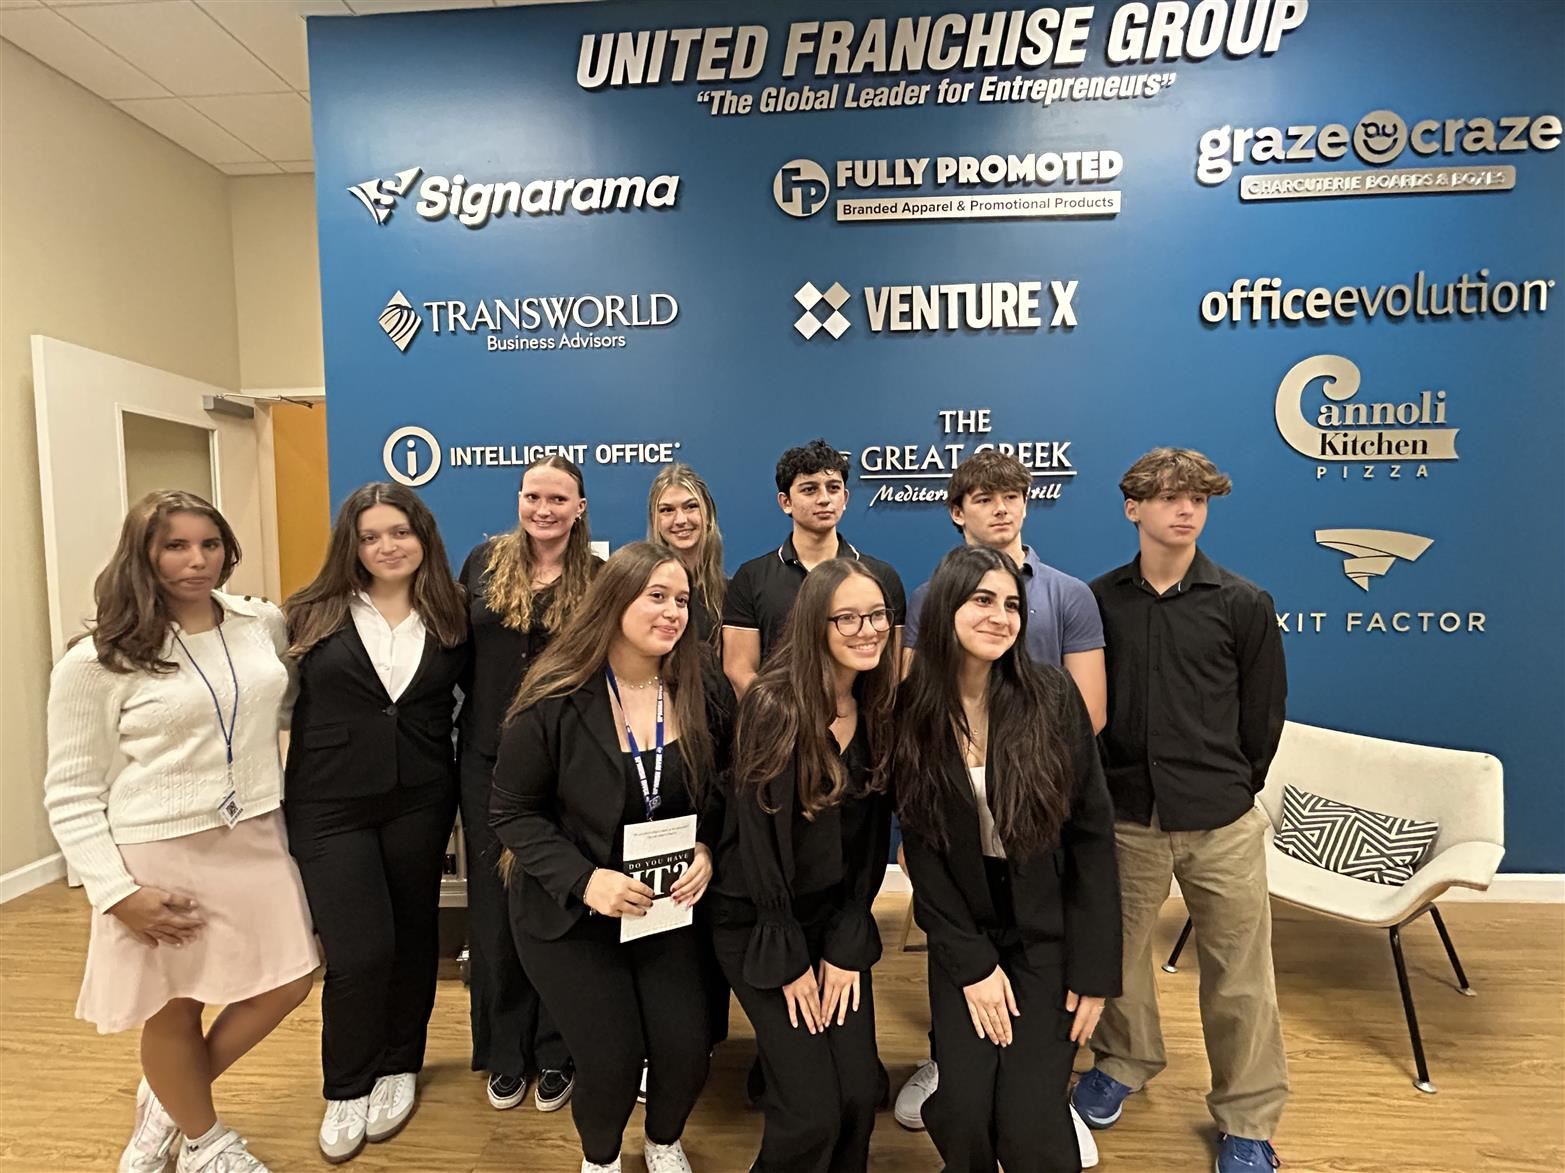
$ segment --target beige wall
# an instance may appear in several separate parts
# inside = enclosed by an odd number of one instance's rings
[[[39,800],[45,758],[44,713],[50,661],[29,337],[41,333],[228,388],[241,388],[241,369],[228,178],[9,44],[0,40],[0,499],[7,550],[0,564],[0,857],[0,875],[55,851]]]
[[[323,386],[322,334],[313,174],[236,178],[229,181],[242,387],[247,390],[317,388]]]

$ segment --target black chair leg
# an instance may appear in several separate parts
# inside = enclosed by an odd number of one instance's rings
[[[1431,905],[1429,910],[1452,966],[1459,984],[1459,992],[1465,996],[1476,997],[1476,991],[1470,986],[1451,938],[1438,908]]]
[[[1162,968],[1165,972],[1172,974],[1177,972],[1177,962],[1191,934],[1193,927],[1193,920],[1187,917],[1186,923],[1168,959]]]
[[[1437,1090],[1430,1079],[1401,944],[1399,927],[1391,927],[1389,931],[1390,942],[1397,973],[1402,1001],[1409,1030],[1418,1079],[1413,1083],[1417,1089],[1427,1094],[1434,1094]]]

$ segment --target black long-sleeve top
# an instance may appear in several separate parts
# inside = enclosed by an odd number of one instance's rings
[[[862,725],[841,755],[850,781],[843,801],[807,819],[798,800],[797,777],[792,767],[760,788],[773,812],[763,809],[755,793],[730,794],[716,854],[712,917],[718,927],[752,927],[744,963],[744,978],[757,989],[779,988],[800,977],[814,962],[805,926],[820,927],[821,955],[834,966],[851,971],[866,971],[880,958],[881,942],[871,908],[884,877],[889,852],[891,803],[885,795],[868,791],[869,751]]]
[[[913,891],[915,918],[926,933],[933,958],[958,985],[967,986],[988,977],[1000,962],[999,940],[1016,940],[1033,964],[1062,964],[1068,989],[1082,996],[1115,997],[1121,992],[1122,923],[1114,833],[1114,815],[1084,703],[1058,668],[1042,669],[1062,676],[1062,707],[1046,719],[1063,723],[1070,748],[1071,794],[1069,813],[1056,844],[1022,858],[1006,857],[1015,923],[1001,924],[991,898],[974,791],[953,737],[943,803],[948,842],[944,849],[904,825],[906,860]],[[988,794],[1005,785],[990,759],[987,766]]]
[[[1284,652],[1272,599],[1265,590],[1215,564],[1198,550],[1185,578],[1160,596],[1141,576],[1138,558],[1091,583],[1102,614],[1106,641],[1109,716],[1101,740],[1108,783],[1118,818],[1149,826],[1155,808],[1160,827],[1169,831],[1211,830],[1228,825],[1249,811],[1264,782],[1283,730],[1287,690]]]

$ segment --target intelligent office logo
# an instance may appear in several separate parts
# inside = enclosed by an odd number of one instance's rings
[[[1369,592],[1371,580],[1385,576],[1399,560],[1414,562],[1434,543],[1430,538],[1400,531],[1369,529],[1323,529],[1315,531],[1315,541],[1321,546],[1346,555],[1343,567],[1343,574],[1363,591]]]
[[[1409,151],[1421,160],[1450,160],[1459,166],[1390,168],[1382,171],[1352,170],[1300,171],[1279,175],[1247,174],[1241,178],[1239,193],[1243,201],[1410,194],[1452,194],[1510,190],[1515,186],[1515,166],[1498,162],[1497,156],[1557,149],[1565,126],[1558,115],[1422,119],[1409,125],[1399,113],[1382,108],[1365,114],[1351,129],[1340,123],[1253,127],[1222,126],[1205,131],[1198,140],[1196,177],[1203,186],[1224,184],[1238,164],[1277,165],[1342,161],[1350,150],[1371,168],[1385,168]]]
[[[865,324],[870,333],[1027,332],[1039,329],[1074,328],[1078,323],[1074,303],[1080,281],[1033,280],[904,285],[868,286],[862,292]],[[833,340],[840,339],[852,324],[843,309],[854,296],[838,281],[822,292],[813,282],[806,282],[792,296],[805,312],[793,322],[794,329],[808,341],[823,330]]]
[[[431,481],[441,468],[441,446],[432,433],[421,427],[409,425],[399,428],[392,432],[385,442],[382,455],[384,469],[393,480],[409,487],[417,488]]]
[[[423,220],[438,221],[450,217],[469,229],[480,229],[499,216],[530,216],[673,208],[677,202],[680,183],[679,175],[631,176],[471,182],[461,173],[452,176],[428,175],[419,186],[414,212]],[[415,167],[397,173],[392,179],[374,179],[347,188],[365,207],[382,227],[423,169]]]
[[[400,352],[405,352],[422,325],[422,320],[400,289],[393,295],[379,315],[379,326]]]

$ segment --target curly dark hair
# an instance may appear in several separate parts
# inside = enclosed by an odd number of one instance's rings
[[[805,445],[788,449],[778,460],[775,477],[778,492],[787,496],[797,478],[813,473],[836,472],[846,479],[849,471],[849,464],[846,458],[823,438],[818,438]]]

